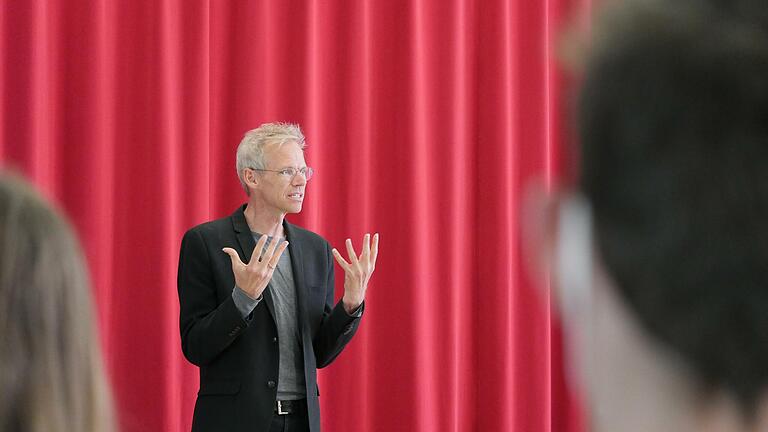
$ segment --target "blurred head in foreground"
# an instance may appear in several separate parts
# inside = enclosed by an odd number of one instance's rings
[[[767,2],[681,1],[627,3],[606,13],[596,29],[578,105],[580,177],[575,190],[561,195],[549,215],[552,235],[539,242],[549,247],[575,373],[587,397],[594,431],[768,431],[768,35],[765,24]]]
[[[79,245],[67,223],[22,179],[0,172],[0,431],[112,431],[111,400],[104,374],[99,346],[94,330],[89,286]]]

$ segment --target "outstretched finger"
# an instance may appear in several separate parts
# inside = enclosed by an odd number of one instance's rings
[[[337,249],[333,248],[332,251],[333,255],[340,266],[341,267],[347,272],[350,268],[350,263],[347,262],[342,256]]]
[[[276,268],[283,253],[288,245],[288,241],[283,241],[285,242],[281,242],[279,246],[273,255],[270,259],[268,265],[270,273]]]
[[[273,237],[268,246],[261,260],[263,262],[267,262],[271,261],[279,243],[281,242],[279,238]]]
[[[268,239],[268,235],[262,235],[258,241],[254,249],[249,265],[252,263],[259,263],[262,259],[262,255],[264,251],[264,247]]]
[[[379,242],[379,235],[377,232],[373,237],[373,244],[371,250],[371,256],[370,261],[371,265],[375,265],[376,259],[377,259]]]
[[[237,264],[241,265],[245,265],[241,260],[239,256],[236,251],[232,248],[227,247],[222,249],[223,252],[227,254],[230,258],[232,262],[233,266]]]
[[[362,252],[360,256],[361,261],[364,257],[366,258],[370,257],[371,248],[370,246],[370,242],[371,238],[370,233],[366,233],[363,240]]]
[[[351,239],[347,239],[345,243],[349,256],[350,262],[353,266],[357,266],[358,264],[358,258],[354,249],[352,243]]]

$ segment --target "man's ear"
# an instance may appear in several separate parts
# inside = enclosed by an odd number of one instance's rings
[[[258,180],[258,176],[256,176],[255,170],[249,168],[243,169],[243,178],[245,183],[249,190],[257,188],[259,184]]]

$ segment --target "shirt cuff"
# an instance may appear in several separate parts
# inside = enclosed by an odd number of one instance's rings
[[[346,314],[351,317],[358,318],[362,316],[363,304],[361,303],[353,312],[349,313]]]
[[[252,312],[262,299],[264,295],[260,295],[256,300],[247,295],[243,290],[236,286],[235,286],[232,293],[232,297],[235,304],[237,308],[240,312],[242,317],[245,318]]]

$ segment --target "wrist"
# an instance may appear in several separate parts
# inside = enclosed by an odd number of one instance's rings
[[[342,303],[344,308],[346,312],[350,314],[354,312],[359,308],[362,303],[362,299],[358,300],[349,298],[345,295],[342,299]]]
[[[254,300],[256,300],[260,299],[261,295],[261,293],[257,293],[256,290],[251,290],[245,289],[241,287],[238,285],[236,285],[245,295]]]

